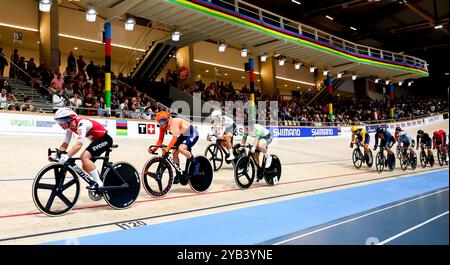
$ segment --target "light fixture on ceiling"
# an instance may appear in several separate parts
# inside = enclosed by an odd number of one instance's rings
[[[387,85],[389,85],[390,81],[391,80],[386,80],[385,83]]]
[[[404,81],[400,81],[398,84],[400,85],[398,86],[402,86],[403,82]]]
[[[433,27],[436,29],[442,29],[443,27],[443,25],[437,25]]]
[[[409,88],[413,83],[413,81],[409,81],[408,84]]]
[[[359,76],[357,75],[352,75],[352,80],[357,80],[355,79]]]
[[[219,52],[225,52],[226,47],[227,49],[227,45],[224,41],[220,41],[219,44]]]
[[[337,73],[337,78],[342,78],[343,73],[342,72],[338,72],[340,73]]]
[[[300,62],[295,62],[295,64],[294,65],[296,70],[299,70],[301,67],[302,63]]]
[[[279,58],[279,66],[283,66],[284,65],[286,61],[286,57],[283,56]]]
[[[50,12],[52,3],[52,0],[40,0],[39,3],[39,11],[44,12]]]
[[[327,76],[329,71],[326,69],[324,69],[323,72],[323,76]]]
[[[135,23],[136,25],[136,20],[132,17],[130,17],[126,19],[125,24],[125,30],[130,31],[132,31],[134,28]]]
[[[334,18],[330,16],[326,15],[326,19],[327,18],[330,20],[334,20]]]
[[[373,81],[377,84],[380,80],[381,79],[376,79]]]
[[[95,22],[96,20],[97,12],[93,6],[91,5],[89,5],[86,10],[86,20],[89,22]]]
[[[314,73],[314,72],[316,68],[315,66],[310,66],[310,73]]]
[[[78,47],[74,47],[74,50],[78,50]]]
[[[353,31],[357,31],[357,29],[356,28],[351,26],[350,29],[355,30]]]
[[[245,57],[243,58],[247,57],[247,55],[249,51],[249,49],[245,47],[243,47],[241,51],[241,57]]]
[[[301,5],[301,2],[294,0],[292,0],[290,1],[296,4]]]
[[[266,53],[265,53],[260,56],[261,62],[266,62],[268,57]]]
[[[172,33],[172,41],[176,42],[180,40],[181,35],[182,35],[180,31],[176,30]]]

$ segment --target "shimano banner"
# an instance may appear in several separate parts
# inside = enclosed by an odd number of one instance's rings
[[[339,136],[338,128],[336,127],[323,128],[307,127],[274,127],[269,129],[272,136],[278,138],[288,138],[311,137],[318,137],[335,136]]]
[[[382,127],[386,129],[386,130],[390,129],[387,127],[389,126],[385,124],[383,125],[378,125],[366,126],[366,131],[369,133],[374,133],[378,127]],[[403,126],[401,127],[405,127],[407,126]]]

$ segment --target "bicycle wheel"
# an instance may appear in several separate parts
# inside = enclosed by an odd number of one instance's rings
[[[376,157],[376,161],[375,161],[377,172],[380,173],[383,171],[385,164],[385,159],[382,153],[380,152],[378,152]]]
[[[361,151],[357,148],[356,147],[353,151],[352,156],[353,163],[355,168],[358,169],[362,166],[362,156]]]
[[[161,157],[154,157],[147,162],[144,166],[142,174],[143,182],[142,180],[145,191],[151,196],[154,197],[161,197],[166,195],[170,190],[173,184],[174,180],[173,172],[171,167],[168,162]]]
[[[32,188],[33,201],[38,209],[43,213],[49,216],[59,216],[65,214],[75,206],[80,192],[80,184],[78,178],[78,176],[72,168],[68,167],[67,171],[63,170],[64,166],[65,165],[53,163],[45,167],[39,172],[34,180]]]
[[[444,161],[445,159],[443,155],[443,153],[441,149],[439,149],[437,153],[438,162],[440,166],[443,166],[444,165]]]
[[[115,187],[115,189],[109,190],[105,190],[103,196],[105,200],[112,208],[117,209],[125,209],[130,207],[134,203],[137,198],[139,194],[140,188],[140,179],[139,174],[133,166],[126,162],[119,162],[112,165],[112,167],[107,169],[104,174],[104,187]],[[116,188],[123,185],[128,185],[128,187],[122,189]]]
[[[265,171],[264,179],[267,185],[272,186],[274,186],[278,184],[280,180],[281,174],[281,163],[279,159],[276,155],[272,155],[271,154],[272,158],[271,166],[267,169]]]
[[[218,171],[222,166],[224,161],[223,159],[224,156],[222,151],[218,144],[213,143],[208,146],[205,151],[205,156],[211,163],[213,167],[214,171]]]
[[[411,155],[410,153],[410,163],[412,170],[415,170],[417,166],[417,159],[416,155]]]
[[[254,181],[255,177],[255,166],[253,162],[250,158],[249,156],[242,156],[237,162],[234,171],[235,181],[237,185],[240,189],[246,189],[250,187]]]
[[[401,146],[398,144],[397,143],[396,152],[397,158],[400,159],[401,153]]]
[[[400,157],[399,159],[401,168],[403,169],[401,170],[406,170],[408,166],[408,163],[410,160],[409,156],[407,154],[405,155],[402,153],[400,153]]]
[[[198,156],[194,158],[194,160],[189,166],[188,173],[190,177],[189,180],[189,184],[192,190],[199,193],[206,192],[210,187],[212,183],[213,179],[213,170],[210,163],[206,157],[202,156]]]
[[[420,161],[422,168],[425,168],[427,164],[427,159],[426,154],[424,154],[423,150],[420,154]]]
[[[393,171],[395,169],[396,165],[396,158],[394,154],[390,155],[388,153],[387,161],[388,159],[388,165],[389,171]]]
[[[373,164],[373,157],[372,150],[370,149],[368,149],[368,152],[365,157],[366,159],[366,163],[369,168],[371,168]]]

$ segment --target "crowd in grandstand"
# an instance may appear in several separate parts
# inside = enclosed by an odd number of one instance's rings
[[[8,76],[17,78],[36,88],[52,102],[54,111],[63,106],[70,106],[79,114],[95,116],[113,116],[122,118],[145,119],[153,119],[156,113],[162,109],[159,103],[151,99],[147,93],[140,92],[136,87],[127,84],[128,79],[121,74],[117,76],[112,72],[111,105],[111,112],[105,111],[106,105],[104,90],[104,67],[94,64],[92,59],[88,65],[80,54],[76,60],[71,51],[67,59],[67,67],[62,74],[57,68],[53,73],[43,62],[38,67],[32,57],[27,61],[15,49],[11,57],[12,64]],[[328,105],[330,98],[324,98],[308,106],[301,98],[295,97],[284,99],[278,89],[271,95],[264,95],[257,89],[254,96],[257,101],[267,101],[267,113],[258,111],[257,116],[258,121],[292,121],[300,125],[323,125],[327,124],[346,125],[370,121],[389,120],[390,114],[389,99],[384,101],[367,99],[356,101],[352,98],[340,97],[333,97],[334,107],[334,114],[331,118],[328,114]],[[250,97],[250,89],[246,84],[240,89],[236,89],[231,81],[227,83],[223,81],[212,82],[208,85],[200,80],[190,85],[184,85],[180,82],[176,71],[168,70],[165,76],[161,81],[166,89],[170,86],[176,87],[190,94],[200,93],[202,101],[217,101],[223,104],[227,101],[239,101],[247,102]],[[448,101],[440,99],[418,100],[412,98],[395,100],[394,119],[406,119],[444,111],[448,111]],[[36,107],[32,105],[32,98],[28,96],[24,100],[25,102],[19,103],[10,88],[7,81],[3,79],[3,71],[8,62],[3,58],[0,62],[0,109],[5,109],[23,111],[36,111]],[[278,113],[271,112],[269,101],[278,101]],[[239,109],[234,112],[237,120],[242,119],[243,110]]]

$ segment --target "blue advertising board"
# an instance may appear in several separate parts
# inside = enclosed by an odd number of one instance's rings
[[[272,136],[276,138],[288,138],[311,137],[319,137],[334,136],[338,136],[339,132],[337,127],[324,128],[312,127],[271,127],[273,128],[268,128]]]
[[[373,125],[371,126],[366,126],[366,131],[369,133],[375,133],[377,128],[380,127],[386,128],[384,129],[386,130],[388,129],[388,125]]]

